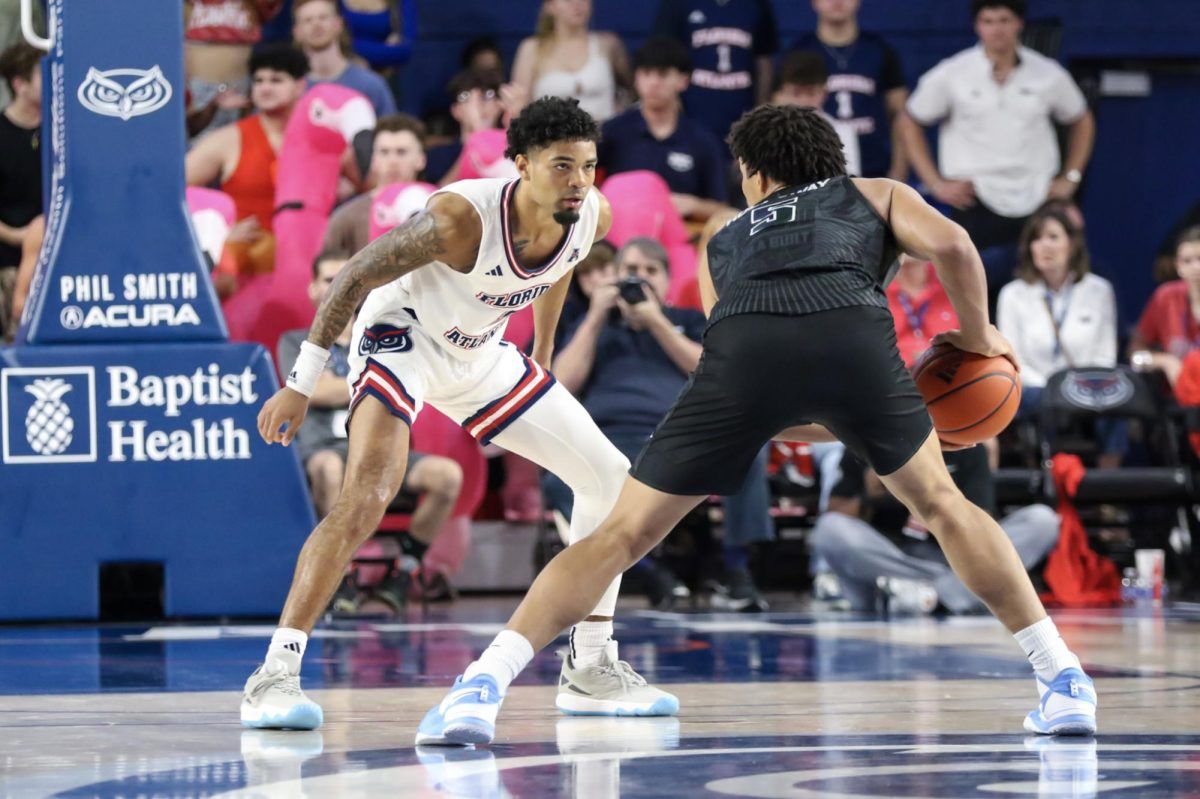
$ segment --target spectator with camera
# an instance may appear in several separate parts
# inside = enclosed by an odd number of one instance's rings
[[[578,396],[605,436],[627,457],[635,458],[676,397],[688,375],[699,363],[705,318],[699,311],[672,307],[663,303],[669,283],[666,251],[656,240],[634,237],[619,252],[616,260],[618,280],[591,286],[589,310],[566,332],[564,345],[554,361],[554,371],[560,382]],[[748,571],[747,545],[772,538],[764,457],[757,460],[739,494],[726,499],[725,518],[726,570],[724,590],[720,595],[724,608],[758,610],[767,608]],[[651,599],[658,606],[669,605],[670,597],[684,595],[677,582],[658,567]],[[554,493],[550,488],[550,502],[561,505]]]

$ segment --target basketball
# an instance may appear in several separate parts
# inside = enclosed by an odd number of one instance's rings
[[[1013,364],[1003,356],[988,357],[960,350],[948,344],[940,344],[924,352],[913,368],[913,377],[925,401],[939,436],[946,443],[965,446],[975,445],[995,436],[1005,429],[1015,416],[1020,402],[1021,391],[1019,376]]]

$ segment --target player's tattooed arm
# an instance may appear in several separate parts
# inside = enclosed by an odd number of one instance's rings
[[[482,232],[482,223],[473,206],[461,195],[446,193],[433,197],[426,209],[374,241],[354,256],[338,274],[321,304],[307,339],[326,350],[335,342],[369,292],[433,261],[441,261],[458,270],[468,271],[473,267]]]

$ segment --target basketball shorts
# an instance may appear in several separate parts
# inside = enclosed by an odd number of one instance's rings
[[[933,426],[922,398],[898,353],[893,320],[887,308],[853,307],[798,316],[747,314],[723,318],[707,331],[699,365],[635,462],[630,475],[654,489],[677,495],[728,495],[738,491],[755,456],[767,441],[789,426],[816,423],[825,427],[882,476],[903,467],[927,438]]]
[[[486,345],[495,351],[470,362],[458,359],[441,347],[429,334],[412,321],[394,322],[360,318],[354,328],[349,359],[350,415],[367,395],[378,399],[392,414],[411,426],[426,402],[461,425],[482,444],[488,444],[550,390],[556,381],[551,374],[507,341]]]

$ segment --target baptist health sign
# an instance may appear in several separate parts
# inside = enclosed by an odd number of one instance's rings
[[[164,611],[169,615],[256,615],[276,613],[286,593],[296,553],[314,524],[311,503],[294,449],[267,445],[256,432],[257,411],[278,385],[271,361],[259,345],[198,342],[135,346],[61,346],[0,349],[0,600],[0,619],[89,618],[99,614],[99,564],[114,562],[161,562],[165,566]]]
[[[220,416],[220,409],[249,405],[252,413],[261,399],[253,370],[248,365],[236,372],[225,371],[216,361],[182,374],[144,374],[134,365],[109,365],[100,370],[101,389],[98,393],[96,367],[19,367],[0,369],[0,422],[2,426],[3,464],[50,464],[106,461],[111,463],[136,462],[248,460],[251,456],[251,432],[243,426],[246,414]],[[197,418],[197,409],[216,410],[220,418]]]

